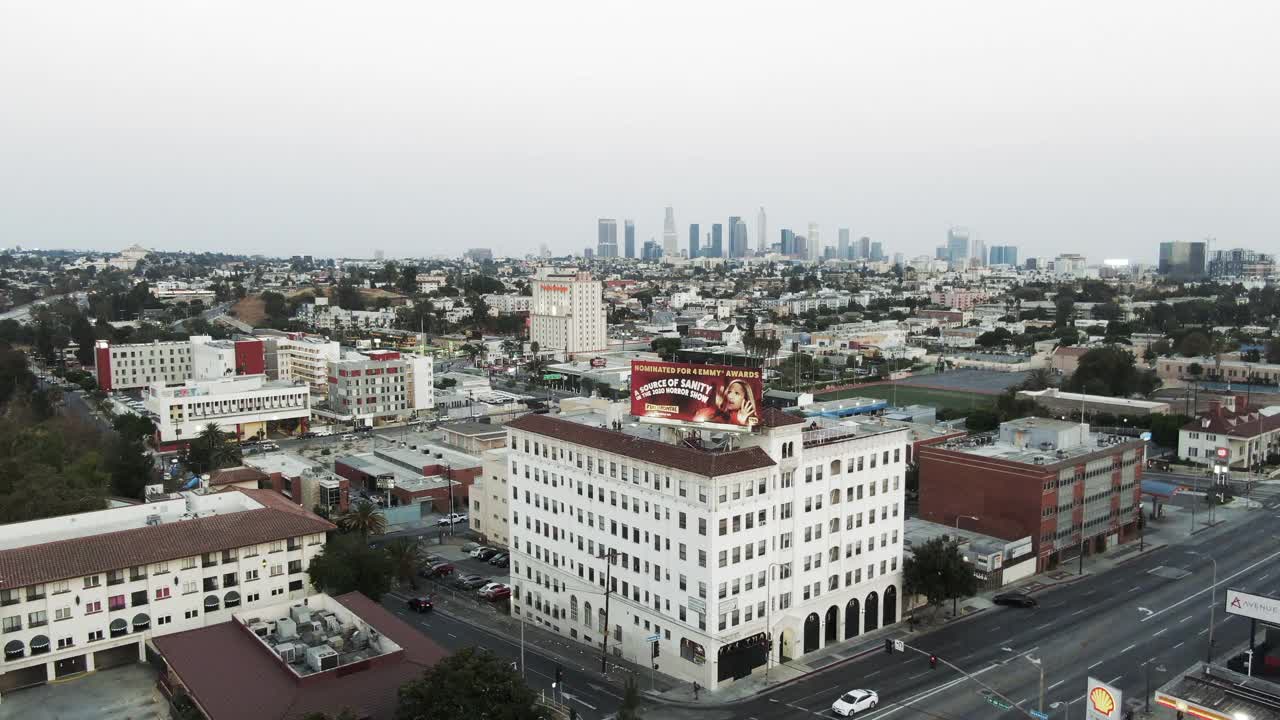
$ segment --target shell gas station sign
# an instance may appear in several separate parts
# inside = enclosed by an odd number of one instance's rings
[[[1122,716],[1121,706],[1122,702],[1122,695],[1121,691],[1093,677],[1089,677],[1085,700],[1086,714],[1086,720],[1119,720]]]

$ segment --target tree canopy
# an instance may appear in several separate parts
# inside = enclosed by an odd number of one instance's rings
[[[358,591],[376,601],[390,589],[390,582],[395,570],[391,557],[384,549],[370,547],[363,537],[354,534],[334,536],[312,560],[307,571],[313,585],[332,595]]]
[[[1120,347],[1108,346],[1089,350],[1079,358],[1077,369],[1063,386],[1069,391],[1116,397],[1130,397],[1136,394],[1148,395],[1160,384],[1153,371],[1137,368],[1132,353]]]
[[[425,671],[421,677],[402,686],[399,691],[396,720],[435,720],[439,718],[476,718],[498,720],[544,720],[550,716],[536,703],[537,697],[507,660],[501,659],[482,649],[468,648],[447,657]]]
[[[970,596],[977,591],[977,579],[970,564],[964,561],[957,544],[949,539],[937,537],[913,548],[913,552],[904,561],[903,583],[905,591],[911,595],[923,595],[930,606],[937,606],[949,599]]]

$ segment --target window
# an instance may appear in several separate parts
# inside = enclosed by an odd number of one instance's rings
[[[155,596],[156,600],[160,600],[167,599],[171,597],[171,588],[167,586],[156,588]]]
[[[55,610],[55,621],[60,621],[70,619],[72,616],[70,606],[66,607],[60,607]]]
[[[20,615],[16,615],[14,616],[6,617],[0,620],[0,631],[6,633],[20,631],[22,628],[22,619]]]
[[[256,569],[252,569],[245,572],[245,582],[254,581],[259,580],[259,571]]]
[[[114,596],[110,596],[108,600],[108,609],[113,611],[123,609],[126,607],[125,599],[125,595],[116,595]]]
[[[96,575],[85,577],[83,587],[86,589],[92,588],[100,586],[101,580],[100,576]]]
[[[84,607],[85,609],[85,614],[93,614],[102,612],[101,601],[94,601],[90,602],[86,602]]]
[[[98,641],[103,639],[104,635],[103,630],[95,630],[88,633],[88,642],[93,642]]]
[[[59,650],[65,649],[73,646],[74,644],[73,638],[69,637],[65,637],[57,639],[57,646]]]

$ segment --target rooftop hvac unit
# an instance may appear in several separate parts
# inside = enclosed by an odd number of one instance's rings
[[[327,615],[324,620],[326,631],[330,633],[340,633],[342,630],[342,621],[335,615]]]
[[[258,622],[249,626],[249,630],[255,635],[260,638],[266,638],[269,633],[269,628],[266,623]]]
[[[161,516],[158,514],[152,514],[147,516],[145,522],[147,526],[157,526],[161,524]]]
[[[314,671],[319,672],[333,669],[338,666],[338,654],[330,647],[325,645],[309,648],[306,653],[306,664]]]
[[[275,649],[280,658],[285,662],[291,664],[297,661],[297,650],[294,644],[283,644],[277,645]]]
[[[1034,456],[1033,463],[1037,465],[1044,465],[1044,457],[1040,456]]]
[[[276,634],[278,640],[283,641],[292,640],[298,636],[297,624],[292,619],[286,618],[283,618],[277,621]]]
[[[311,619],[311,613],[309,609],[302,605],[294,605],[290,607],[290,618],[300,625],[309,622]]]

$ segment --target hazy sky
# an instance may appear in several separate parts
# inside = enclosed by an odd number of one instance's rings
[[[1034,0],[903,2],[354,2],[0,0],[0,246],[119,248],[134,242],[161,249],[361,256],[454,253],[473,245],[518,255],[546,242],[558,253],[595,245],[596,217],[635,218],[639,243],[662,232],[663,205],[674,205],[683,249],[688,226],[743,215],[755,248],[755,209],[766,205],[773,242],[779,228],[818,222],[828,243],[841,225],[883,241],[887,252],[932,253],[950,224],[965,225],[988,244],[1019,244],[1023,257],[1071,251],[1154,262],[1158,241],[1218,237],[1219,246],[1280,251],[1280,44],[1280,4],[1273,2],[1039,2]]]

